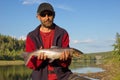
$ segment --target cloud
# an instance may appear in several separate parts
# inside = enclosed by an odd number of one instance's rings
[[[81,40],[83,41],[78,40],[74,40],[71,42],[71,46],[72,46],[81,50],[86,53],[96,52],[100,52],[111,51],[113,50],[113,46],[112,46],[115,40],[113,39],[104,39],[106,40],[94,39],[95,40],[91,39],[87,39],[85,40]]]
[[[57,8],[68,11],[73,11],[73,9],[68,6],[64,5],[57,5]]]
[[[45,2],[45,0],[23,0],[22,4],[26,5],[38,3]]]
[[[20,40],[26,40],[26,36],[21,36],[17,39]]]
[[[113,39],[109,39],[104,42],[115,42],[117,40]]]
[[[73,40],[72,43],[75,44],[84,43],[84,44],[88,43],[92,43],[95,42],[95,41],[91,39],[87,39],[82,41],[77,40]]]
[[[26,36],[21,36],[17,37],[12,35],[11,37],[18,40],[26,40]]]
[[[22,0],[22,4],[25,5],[38,4],[42,3],[43,2],[48,2],[52,3],[51,0]],[[57,4],[56,7],[63,10],[69,11],[73,11],[73,9],[66,5],[61,4]]]

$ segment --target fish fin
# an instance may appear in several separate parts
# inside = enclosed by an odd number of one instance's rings
[[[23,58],[27,57],[28,53],[26,52],[25,52],[21,54],[22,59]]]
[[[25,65],[27,65],[29,61],[33,55],[28,52],[25,52],[21,54],[21,55],[24,60]]]
[[[25,65],[28,63],[29,59],[29,53],[27,52],[22,53],[21,55],[24,60]]]

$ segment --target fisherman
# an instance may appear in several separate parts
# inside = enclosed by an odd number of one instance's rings
[[[41,23],[40,25],[36,27],[37,28],[30,32],[29,32],[27,36],[26,41],[25,51],[28,52],[32,52],[39,49],[48,49],[52,47],[53,46],[57,46],[63,48],[68,48],[69,46],[69,37],[68,32],[64,29],[60,27],[53,22],[55,17],[55,13],[54,9],[52,5],[48,3],[42,3],[38,6],[37,13],[37,18]],[[59,59],[55,60],[51,63],[49,63],[49,60],[46,55],[43,54],[45,53],[40,54],[38,57],[32,56],[32,58],[31,58],[26,66],[31,69],[33,69],[32,76],[31,74],[32,80],[68,80],[68,76],[69,78],[71,74],[73,74],[69,68],[69,66],[71,63],[71,57],[69,51],[64,51],[61,55]]]

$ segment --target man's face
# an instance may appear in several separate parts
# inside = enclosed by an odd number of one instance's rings
[[[52,26],[54,18],[54,16],[53,12],[49,11],[45,11],[41,12],[41,14],[38,14],[37,17],[41,22],[41,25],[47,28],[50,28]]]

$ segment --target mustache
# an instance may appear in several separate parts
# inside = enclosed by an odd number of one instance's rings
[[[47,21],[43,21],[46,22],[52,22],[52,20],[45,20]]]

